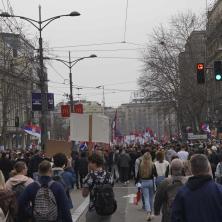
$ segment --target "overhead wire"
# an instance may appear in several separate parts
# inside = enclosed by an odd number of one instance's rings
[[[127,30],[127,26],[128,14],[129,0],[126,0],[126,8],[125,21],[124,34],[124,42],[126,42],[126,36]]]

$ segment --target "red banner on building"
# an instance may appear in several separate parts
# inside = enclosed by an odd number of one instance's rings
[[[64,117],[70,117],[70,106],[68,105],[61,105],[61,116]]]
[[[74,112],[76,113],[83,114],[83,104],[78,104],[74,105]]]

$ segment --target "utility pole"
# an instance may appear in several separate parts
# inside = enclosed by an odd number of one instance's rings
[[[46,72],[44,72],[43,53],[43,49],[42,30],[42,23],[41,10],[41,6],[39,6],[39,53],[40,71],[40,87],[42,99],[42,107],[41,124],[41,147],[43,151],[45,148],[45,144],[48,138],[48,129],[47,125],[48,105],[47,99],[48,87],[46,81],[47,83],[47,76]]]
[[[70,87],[70,101],[71,113],[75,112],[74,111],[74,107],[73,94],[73,87],[72,72],[72,66],[73,68],[71,58],[71,53],[69,50],[69,58],[68,65],[69,63],[68,69],[69,67],[69,73]]]
[[[45,145],[47,141],[48,137],[47,121],[48,107],[47,95],[48,91],[47,81],[48,81],[46,72],[44,71],[43,54],[43,48],[42,31],[52,22],[62,17],[72,16],[70,17],[80,16],[79,12],[74,11],[68,14],[59,15],[43,20],[42,19],[41,10],[41,6],[39,6],[39,19],[35,20],[31,18],[25,17],[24,16],[12,15],[7,12],[1,12],[0,17],[6,18],[10,18],[12,17],[21,19],[27,21],[39,31],[39,58],[40,70],[39,74],[40,82],[40,87],[42,99],[42,108],[41,112],[42,114],[40,123],[41,127],[41,147],[43,151],[45,149]]]

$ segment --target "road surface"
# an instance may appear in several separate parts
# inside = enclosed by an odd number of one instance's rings
[[[146,221],[146,214],[142,208],[141,203],[137,206],[130,203],[129,199],[131,198],[125,197],[131,195],[129,194],[134,194],[136,193],[136,189],[132,184],[127,187],[122,186],[117,184],[114,189],[118,206],[118,208],[115,214],[113,215],[112,220],[114,222],[125,222],[123,221],[130,222],[141,221]],[[81,196],[81,192],[79,191],[73,191],[72,197],[75,204],[75,208],[72,212],[74,221],[85,222],[85,214],[87,210],[88,200],[83,199]],[[156,222],[161,222],[161,218],[160,217],[156,217],[151,221]]]

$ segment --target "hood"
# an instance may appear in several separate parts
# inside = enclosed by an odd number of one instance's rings
[[[191,190],[196,190],[200,188],[206,183],[212,180],[213,180],[211,176],[209,175],[205,175],[203,176],[194,176],[189,178],[187,183],[187,187]]]
[[[9,181],[12,186],[14,186],[22,182],[26,183],[29,179],[27,176],[21,175],[17,175],[15,176],[10,178]]]

